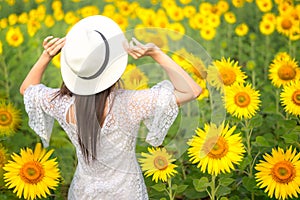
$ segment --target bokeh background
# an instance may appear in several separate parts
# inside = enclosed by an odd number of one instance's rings
[[[299,66],[300,54],[300,0],[151,0],[147,1],[115,0],[0,0],[0,168],[0,199],[18,199],[13,188],[8,188],[4,180],[5,170],[1,168],[12,159],[11,155],[20,153],[21,148],[34,148],[41,140],[29,127],[22,97],[19,93],[19,86],[43,50],[42,41],[48,35],[63,37],[76,22],[85,17],[99,14],[107,16],[116,21],[124,31],[133,35],[143,42],[154,42],[186,70],[203,88],[203,92],[197,100],[182,107],[180,114],[168,133],[161,149],[148,149],[149,145],[143,140],[147,130],[142,126],[136,150],[141,162],[142,170],[149,174],[145,179],[150,199],[232,199],[279,199],[298,198],[300,191],[300,147],[299,143],[300,127],[300,70]],[[75,150],[62,129],[55,122],[50,144],[47,150],[55,149],[50,158],[56,158],[60,172],[59,184],[50,190],[51,194],[41,199],[66,199],[68,190],[76,165]],[[139,61],[129,60],[129,64],[122,78],[125,89],[147,89],[167,76],[156,67],[149,67],[150,60],[146,58]],[[42,82],[51,87],[60,87],[61,83],[59,54],[50,63]],[[196,48],[192,50],[183,41],[190,41],[201,46],[198,53]],[[163,32],[147,32],[147,28],[159,28]],[[222,114],[220,119],[213,121],[215,114]],[[171,44],[183,44],[175,48]],[[203,54],[209,60],[203,60]],[[154,169],[153,174],[148,171]]]

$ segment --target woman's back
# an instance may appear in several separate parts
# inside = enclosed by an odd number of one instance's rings
[[[157,146],[161,144],[169,128],[177,116],[178,110],[172,84],[168,81],[164,81],[150,89],[137,91],[129,90],[117,90],[111,93],[108,99],[108,111],[100,132],[97,137],[97,155],[96,159],[87,163],[83,155],[78,141],[77,126],[71,119],[74,119],[75,114],[74,103],[75,96],[71,97],[67,96],[53,98],[58,90],[48,88],[42,85],[33,86],[28,88],[24,95],[24,99],[26,107],[30,120],[29,124],[43,139],[44,143],[48,144],[51,134],[50,127],[53,122],[54,117],[66,132],[75,147],[78,160],[78,164],[69,192],[69,199],[148,199],[146,189],[141,171],[137,161],[135,151],[136,141],[140,124],[143,120],[149,130],[146,139],[151,145]],[[49,129],[43,130],[43,125]]]

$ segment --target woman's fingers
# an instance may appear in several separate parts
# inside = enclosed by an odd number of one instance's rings
[[[48,36],[50,37],[45,38],[44,42],[43,43],[44,48],[48,54],[52,57],[56,55],[56,54],[60,52],[61,48],[64,46],[65,42],[65,38],[55,38]]]
[[[48,41],[54,37],[52,36],[48,36],[44,39],[43,44],[43,46],[47,45]]]
[[[137,40],[137,39],[133,37],[132,40],[136,45],[137,46],[142,49],[145,49],[145,45],[144,45]]]

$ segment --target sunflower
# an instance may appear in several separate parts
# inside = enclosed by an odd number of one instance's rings
[[[5,135],[10,135],[14,133],[17,129],[19,126],[21,122],[20,113],[20,111],[14,107],[11,103],[6,104],[5,102],[0,100],[0,136]]]
[[[270,22],[272,21],[266,20],[262,20],[259,25],[260,32],[265,35],[269,35],[273,33],[275,29],[275,27],[274,23]]]
[[[284,110],[288,113],[292,114],[293,115],[300,116],[300,81],[299,81],[292,83],[283,87],[283,89],[280,95],[281,99],[281,103],[284,107]]]
[[[22,33],[19,27],[13,28],[15,27],[10,27],[6,34],[6,39],[7,43],[11,46],[16,47],[20,46],[24,41],[24,38]]]
[[[206,26],[204,27],[200,30],[200,34],[201,36],[204,40],[208,40],[209,41],[214,39],[216,35],[216,29],[214,27]]]
[[[125,1],[117,1],[116,4],[119,11],[123,16],[127,16],[128,17],[134,10],[134,6],[131,6],[129,2]]]
[[[279,59],[277,58],[279,57],[275,57],[269,67],[269,78],[270,78],[273,85],[279,88],[280,87],[285,85],[293,81],[298,80],[300,79],[300,69],[297,62],[293,59],[286,56]]]
[[[230,58],[227,59],[227,60],[223,57],[219,60],[214,61],[212,65],[208,67],[207,74],[207,79],[210,84],[215,87],[219,90],[224,86],[231,86],[232,84],[239,83],[244,83],[244,79],[248,78],[247,77],[244,72],[241,71],[241,67],[239,66],[238,65],[238,61],[230,60]]]
[[[233,6],[239,8],[244,6],[245,0],[232,0],[232,2]]]
[[[277,17],[277,25],[276,27],[278,32],[286,36],[289,36],[294,33],[297,26],[297,25],[299,26],[293,19],[290,15],[281,15]]]
[[[55,21],[53,17],[54,16],[48,15],[46,15],[44,22],[44,23],[46,26],[46,27],[50,28],[54,26],[55,25]]]
[[[37,143],[34,152],[30,148],[22,149],[19,156],[14,152],[11,156],[12,160],[8,161],[8,163],[2,168],[6,171],[4,174],[4,180],[6,183],[6,185],[9,189],[14,188],[14,194],[15,192],[20,199],[23,193],[24,199],[32,199],[44,197],[51,194],[49,189],[54,189],[58,186],[60,175],[56,158],[50,160],[49,158],[53,152],[53,150],[46,152],[46,149],[43,149],[41,143]]]
[[[203,80],[204,79],[206,78],[207,74],[205,65],[201,58],[196,56],[191,53],[188,52],[185,48],[181,48],[173,53],[172,55],[172,59],[186,71],[194,75],[198,78]]]
[[[246,35],[248,33],[249,29],[248,25],[244,23],[240,24],[235,28],[235,33],[239,36],[241,37]]]
[[[229,11],[224,14],[224,18],[227,23],[232,24],[236,23],[236,17],[234,13],[230,11]]]
[[[300,162],[299,160],[300,154],[295,151],[291,146],[285,153],[284,150],[278,147],[278,150],[272,149],[271,155],[266,153],[263,157],[265,161],[261,160],[254,168],[258,171],[255,175],[256,180],[257,184],[260,188],[265,188],[265,192],[268,192],[268,196],[272,198],[274,195],[276,199],[284,199],[282,200],[289,198],[298,197],[298,193],[300,193]]]
[[[229,3],[227,1],[223,0],[219,0],[217,4],[218,7],[222,14],[223,13],[224,13],[228,11],[229,9]]]
[[[174,6],[176,5],[170,7],[166,10],[169,17],[172,21],[177,21],[175,22],[181,21],[184,17],[183,9],[181,7],[177,6]]]
[[[138,68],[137,69],[136,65],[129,64],[126,69],[121,78],[123,80],[125,88],[126,89],[136,90],[137,89],[139,90],[148,88],[148,79],[146,75]]]
[[[204,130],[200,129],[199,128],[195,131],[197,135],[193,136],[188,142],[189,147],[188,150],[188,155],[192,164],[198,163],[197,166],[203,173],[207,172],[212,175],[217,175],[223,173],[229,172],[234,169],[234,164],[239,164],[243,158],[243,154],[245,150],[240,133],[234,134],[232,133],[236,130],[236,126],[229,128],[229,125],[224,125],[224,121],[218,128],[216,124],[205,124]]]
[[[275,60],[279,61],[290,60],[291,58],[291,57],[288,53],[284,52],[281,52],[277,53],[274,59]]]
[[[144,158],[140,158],[139,161],[141,165],[142,170],[144,171],[144,175],[147,177],[153,175],[152,180],[153,181],[158,182],[158,180],[165,182],[171,177],[178,173],[177,172],[174,168],[178,167],[177,166],[177,165],[171,163],[175,161],[175,159],[172,159],[172,155],[169,154],[165,148],[155,148],[151,147],[153,148],[148,148],[149,153],[146,153],[142,152],[141,155]]]
[[[169,20],[167,15],[163,10],[159,10],[156,15],[156,20],[153,21],[154,25],[154,27],[160,28],[164,28],[163,29],[168,27],[170,23],[169,24]]]
[[[265,12],[267,12],[271,10],[273,5],[272,4],[272,0],[256,0],[256,4],[260,11]]]
[[[276,15],[273,13],[265,13],[262,17],[262,21],[268,21],[274,24],[275,26],[276,22]]]
[[[60,60],[61,54],[59,53],[54,57],[53,57],[52,61],[51,61],[55,67],[60,68]]]
[[[206,17],[207,16],[201,13],[196,13],[191,19],[190,17],[189,24],[190,26],[195,29],[199,29],[199,30],[206,26],[207,24]]]
[[[184,36],[186,31],[184,26],[180,23],[178,22],[174,22],[176,23],[171,23],[168,25],[168,29],[172,30],[168,33],[168,35],[171,40],[172,41],[176,41],[180,40]]]
[[[195,7],[191,5],[188,5],[184,7],[183,10],[184,15],[186,18],[190,18],[194,16],[196,13],[197,12]]]
[[[225,94],[223,98],[225,105],[225,107],[226,111],[232,115],[241,119],[243,118],[248,119],[254,116],[259,108],[260,102],[259,95],[260,97],[259,91],[257,91],[253,89],[251,83],[250,85],[249,83],[245,86],[241,84],[235,84],[229,87],[225,87]]]

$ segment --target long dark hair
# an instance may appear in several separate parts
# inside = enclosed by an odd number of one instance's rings
[[[103,91],[93,95],[80,95],[74,94],[68,89],[63,82],[57,96],[62,96],[66,95],[71,96],[75,96],[75,110],[76,122],[78,130],[78,139],[80,147],[86,162],[89,163],[90,159],[95,160],[97,155],[97,142],[101,128],[104,122],[106,113],[104,114],[107,100],[111,93],[116,87],[120,87],[119,80],[115,84]],[[112,105],[112,102],[109,104]]]

